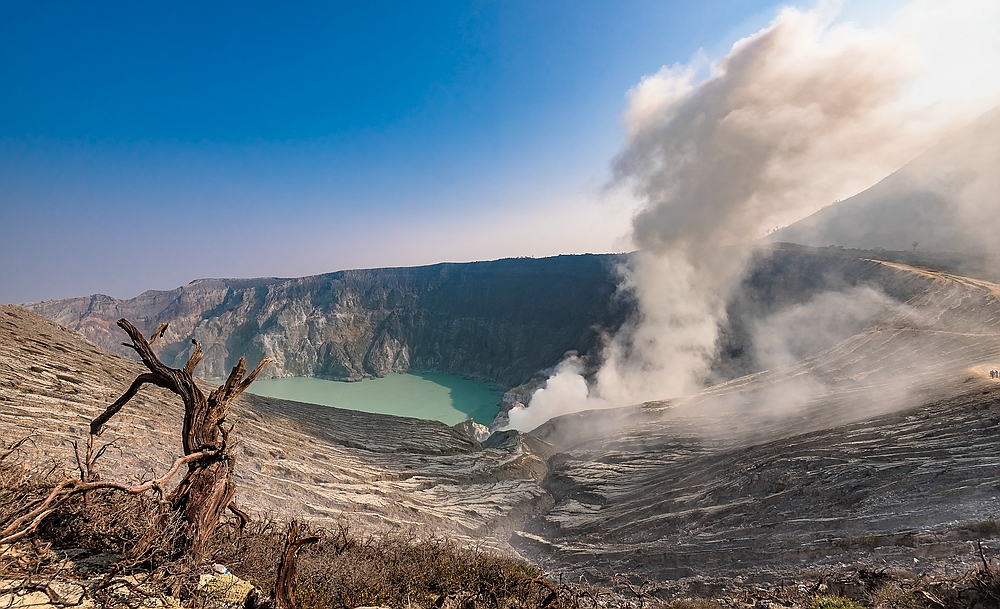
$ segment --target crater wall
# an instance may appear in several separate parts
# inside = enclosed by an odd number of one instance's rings
[[[115,321],[125,316],[148,335],[165,321],[170,324],[159,353],[167,365],[182,366],[192,350],[192,338],[201,342],[206,355],[198,371],[208,379],[222,378],[242,354],[252,361],[267,355],[275,360],[271,376],[313,376],[335,380],[355,380],[409,370],[431,370],[479,378],[514,387],[539,370],[556,364],[568,350],[587,352],[596,346],[601,332],[618,327],[627,313],[627,304],[616,296],[616,269],[620,256],[587,254],[536,259],[512,259],[471,263],[447,263],[421,267],[345,271],[296,279],[202,279],[171,291],[149,291],[129,300],[99,295],[26,304],[22,307],[79,332],[99,346],[126,356]]]

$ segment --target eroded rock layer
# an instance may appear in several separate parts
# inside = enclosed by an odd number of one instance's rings
[[[1000,368],[1000,285],[903,263],[850,257],[849,253],[787,250],[768,259],[775,276],[757,276],[754,308],[798,292],[800,303],[833,286],[874,288],[891,300],[859,330],[795,363],[742,376],[683,399],[558,417],[530,434],[496,433],[480,444],[467,434],[439,423],[353,412],[245,396],[230,416],[239,437],[238,502],[245,507],[309,516],[322,522],[345,515],[358,527],[413,525],[513,546],[556,572],[607,577],[619,571],[659,578],[758,571],[775,573],[845,564],[929,570],[972,566],[979,559],[974,541],[985,538],[986,552],[996,552],[1000,528],[995,519],[1000,489],[1000,382],[989,373]],[[78,335],[14,306],[0,309],[0,434],[9,439],[34,433],[22,456],[42,465],[51,459],[72,467],[68,440],[84,438],[87,422],[125,389],[140,367],[128,359],[107,354]],[[106,454],[107,476],[141,476],[161,470],[177,452],[180,405],[173,395],[145,388],[112,428],[118,449]]]
[[[166,364],[181,367],[190,354],[192,337],[200,341],[206,353],[198,372],[206,378],[222,379],[240,356],[273,358],[276,364],[265,374],[275,376],[313,376],[336,380],[354,380],[412,369],[437,371],[472,376],[508,386],[518,385],[538,370],[556,364],[568,350],[588,351],[595,345],[601,330],[617,327],[624,315],[624,307],[615,299],[617,255],[582,255],[404,268],[347,271],[294,279],[200,280],[171,291],[149,291],[127,301],[100,295],[27,304],[23,307],[80,332],[96,345],[124,355],[116,321],[124,316],[148,334],[164,322],[170,323],[160,354]]]
[[[995,518],[1000,492],[1000,384],[989,372],[1000,369],[1000,285],[886,261],[860,261],[866,281],[893,295],[901,302],[859,333],[795,365],[741,377],[685,399],[610,411],[593,411],[555,419],[533,432],[556,447],[544,487],[554,495],[555,506],[514,535],[514,545],[550,565],[572,570],[641,572],[658,577],[681,577],[695,574],[859,563],[878,568],[893,566],[918,570],[972,567],[979,558],[970,540],[998,536]]]
[[[357,527],[407,526],[417,524],[425,531],[489,537],[551,504],[547,494],[538,484],[546,470],[543,458],[521,443],[485,450],[468,435],[439,422],[364,413],[283,401],[244,394],[235,404],[229,417],[237,438],[237,503],[252,512],[301,515],[323,524],[347,515]],[[105,352],[73,332],[15,306],[0,307],[0,437],[10,442],[30,434],[32,440],[22,447],[19,457],[46,470],[50,464],[73,469],[73,440],[85,447],[90,421],[114,401],[143,370],[139,363]],[[115,442],[100,462],[102,478],[132,480],[162,473],[181,452],[180,437],[183,409],[178,397],[165,390],[147,385],[114,420],[99,442]]]

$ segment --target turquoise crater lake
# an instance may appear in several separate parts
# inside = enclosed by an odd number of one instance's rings
[[[257,395],[367,412],[436,420],[452,425],[470,418],[481,424],[489,425],[498,411],[501,395],[485,382],[442,373],[422,372],[423,373],[391,374],[384,377],[352,382],[331,381],[310,377],[289,377],[258,380],[246,391]]]

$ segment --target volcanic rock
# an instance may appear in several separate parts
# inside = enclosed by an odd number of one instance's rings
[[[440,264],[422,267],[346,271],[294,279],[205,279],[168,291],[149,291],[127,301],[100,295],[27,304],[23,307],[79,332],[96,345],[126,356],[133,355],[123,347],[116,321],[124,316],[148,335],[162,323],[169,323],[159,355],[168,366],[181,367],[188,360],[194,338],[201,342],[206,355],[197,372],[207,379],[222,379],[242,355],[253,361],[269,356],[275,361],[265,376],[312,376],[335,380],[355,380],[410,370],[431,370],[480,378],[509,387],[520,384],[538,370],[556,364],[568,350],[587,351],[595,346],[602,331],[615,329],[624,318],[626,307],[615,298],[618,256],[589,254],[538,259],[513,259],[461,264]]]

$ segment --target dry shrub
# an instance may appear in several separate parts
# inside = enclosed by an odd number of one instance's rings
[[[652,598],[652,583],[617,575],[607,587],[591,584],[582,578],[578,583],[551,582],[535,567],[496,550],[465,545],[444,537],[419,535],[413,532],[389,532],[378,534],[363,534],[352,531],[347,520],[342,520],[330,529],[311,529],[303,525],[301,535],[317,535],[321,541],[300,549],[298,563],[298,598],[302,609],[376,606],[425,608],[568,609],[656,609],[676,606],[685,609],[719,607],[714,601],[690,601],[669,605]],[[285,541],[284,526],[271,519],[239,529],[234,521],[219,528],[210,549],[213,560],[226,565],[233,573],[256,584],[266,595],[271,593],[276,575],[276,563]]]
[[[974,609],[995,609],[1000,607],[1000,573],[988,565],[973,572],[960,577],[929,582],[920,586],[914,593],[914,597],[926,599],[923,606],[941,606]]]
[[[19,464],[8,459],[0,459],[0,530],[4,529],[17,518],[28,510],[32,504],[43,499],[53,485],[53,478],[51,473],[42,473],[28,469]]]
[[[993,519],[986,520],[968,524],[957,527],[955,531],[962,539],[978,540],[1000,536],[1000,523]]]
[[[27,589],[36,584],[72,576],[61,559],[68,554],[76,560],[100,553],[116,555],[105,579],[108,584],[113,576],[137,575],[143,580],[142,591],[125,600],[98,587],[92,591],[94,600],[107,607],[128,607],[141,605],[146,596],[194,591],[197,576],[178,554],[182,530],[180,515],[161,509],[160,502],[152,495],[130,495],[105,489],[73,496],[42,521],[35,534],[17,542],[0,556],[0,576],[22,579]],[[65,472],[31,470],[14,459],[0,459],[0,528],[5,527],[45,498],[56,484],[66,478]]]
[[[0,531],[5,528],[23,513],[30,505],[41,497],[49,487],[45,476],[11,463],[7,460],[0,459]],[[19,543],[17,549],[5,548],[0,555],[0,577],[8,577],[14,573],[22,573],[31,574],[39,572],[44,566],[43,552],[30,541],[26,540]]]
[[[319,536],[320,542],[300,549],[298,564],[298,595],[302,607],[353,607],[367,605],[430,607],[531,607],[554,606],[557,591],[554,585],[542,579],[539,571],[523,562],[500,553],[462,545],[446,538],[403,533],[388,533],[377,535],[356,535],[344,521],[331,529],[303,531]],[[231,571],[258,584],[267,591],[273,586],[276,558],[282,552],[283,536],[279,527],[266,522],[240,531],[234,527],[222,527],[211,548],[213,559],[227,565]]]
[[[71,498],[62,508],[47,518],[39,528],[39,534],[43,538],[52,540],[62,547],[84,548],[98,552],[113,553],[125,556],[133,554],[144,540],[154,538],[159,542],[170,541],[170,535],[153,535],[152,531],[157,528],[157,520],[160,512],[158,503],[154,497],[139,495],[128,495],[105,490],[101,490]],[[151,549],[158,562],[170,557],[173,549],[169,544],[160,543],[158,547]]]
[[[862,609],[854,600],[843,597],[830,595],[813,597],[808,609]]]
[[[282,526],[269,517],[258,521],[253,521],[241,528],[235,520],[224,522],[217,528],[208,548],[208,554],[214,562],[226,565],[231,572],[245,579],[250,579],[256,583],[273,582],[277,574],[277,563],[283,551],[285,536]]]
[[[881,587],[872,594],[870,600],[872,606],[877,609],[914,609],[918,607],[924,607],[927,602],[922,602],[918,599],[914,590],[909,589],[900,582],[893,581]]]
[[[672,602],[666,606],[670,609],[720,609],[720,604],[714,600],[704,599],[686,599]]]

